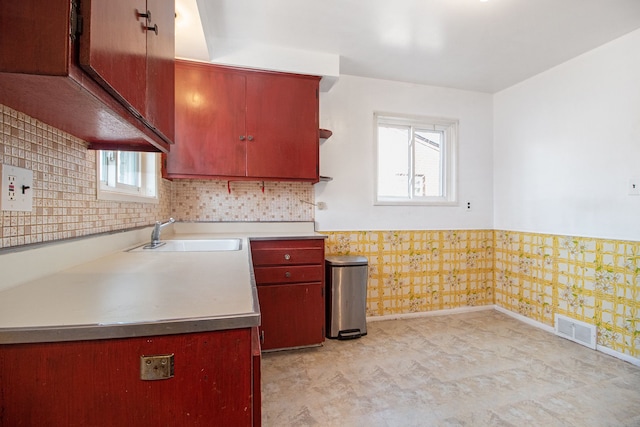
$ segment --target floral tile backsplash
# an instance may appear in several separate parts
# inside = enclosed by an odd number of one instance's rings
[[[314,192],[313,185],[309,183],[287,182],[220,181],[204,180],[174,180],[172,194],[172,214],[177,221],[226,221],[231,222],[254,221],[313,221],[314,209]]]

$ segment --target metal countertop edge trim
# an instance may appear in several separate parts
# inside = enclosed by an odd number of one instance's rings
[[[164,320],[144,323],[118,324],[103,324],[22,328],[13,328],[0,329],[0,345],[11,344],[21,344],[42,343],[129,338],[133,338],[203,332],[212,332],[231,329],[250,328],[260,325],[260,312],[255,312],[210,318],[196,318]]]

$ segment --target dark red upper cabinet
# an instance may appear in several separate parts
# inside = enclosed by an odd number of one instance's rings
[[[158,32],[147,30],[147,37],[146,107],[146,116],[150,123],[169,140],[173,141],[175,137],[175,101],[174,97],[175,89],[175,10],[174,0],[147,0],[148,11],[152,12],[151,27],[158,27]]]
[[[167,152],[174,136],[173,115],[174,0],[129,1],[121,0],[52,0],[45,2],[37,0],[0,2],[0,103],[8,106],[89,142],[90,147]],[[150,19],[139,14],[146,14],[150,7],[156,8]],[[148,28],[158,23],[158,34]]]
[[[172,178],[248,179],[318,182],[319,149],[318,128],[318,77],[246,70],[185,61],[176,61],[176,144],[167,157],[165,176]]]
[[[318,130],[318,99],[317,95],[319,80],[289,75],[251,73],[247,75],[246,120],[247,139],[253,138],[247,142],[247,176],[299,179],[318,182],[319,135]]]
[[[232,72],[211,72],[211,67],[203,63],[176,61],[176,87],[175,94],[176,144],[167,157],[166,170],[170,176],[190,177],[216,174],[229,177],[244,177],[246,168],[246,143],[239,137],[244,133],[245,99],[245,80],[243,76]]]
[[[80,39],[80,66],[115,97],[128,106],[135,115],[145,118],[150,125],[169,139],[174,138],[174,105],[173,101],[174,87],[174,0],[88,0],[83,3],[82,13],[83,21],[83,35]]]
[[[80,66],[104,87],[122,100],[128,103],[142,116],[146,110],[146,81],[147,19],[138,15],[142,12],[146,13],[146,0],[90,0],[82,3],[83,34],[80,40]]]

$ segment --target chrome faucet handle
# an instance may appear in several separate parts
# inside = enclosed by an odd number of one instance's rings
[[[161,221],[156,221],[155,226],[162,228],[175,222],[175,219],[171,217],[167,222],[163,223],[159,222]]]
[[[157,246],[160,242],[160,236],[161,230],[162,228],[175,222],[175,218],[169,218],[169,220],[165,223],[161,223],[160,221],[156,221],[151,234],[151,241],[150,245],[153,246]]]

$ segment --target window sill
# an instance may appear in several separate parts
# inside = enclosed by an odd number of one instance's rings
[[[435,206],[433,207],[442,206],[457,206],[460,204],[456,201],[448,201],[444,200],[438,201],[416,201],[402,200],[393,201],[379,200],[374,202],[374,206]]]
[[[106,201],[127,202],[144,203],[155,204],[159,204],[159,200],[158,197],[147,197],[136,195],[100,190],[97,195],[97,199]]]

